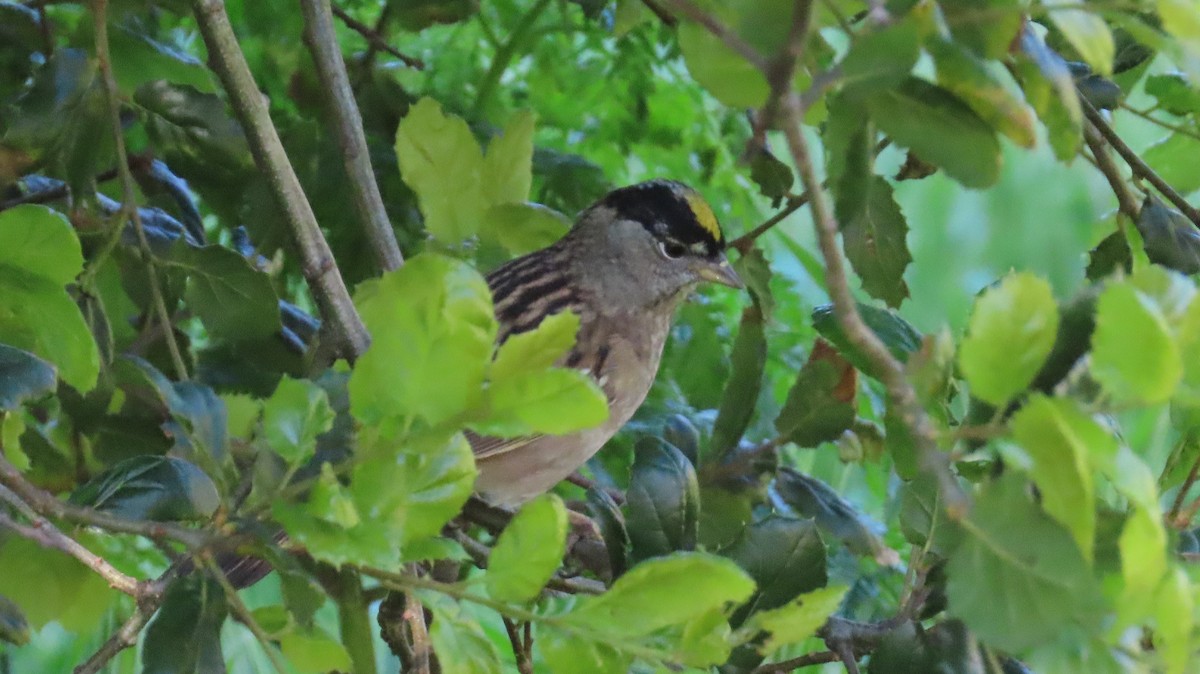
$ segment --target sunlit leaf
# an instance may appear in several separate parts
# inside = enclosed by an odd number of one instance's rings
[[[562,562],[567,530],[567,512],[560,499],[552,494],[546,494],[524,505],[499,536],[488,558],[488,568],[484,578],[489,595],[498,600],[517,603],[530,601],[537,596]]]

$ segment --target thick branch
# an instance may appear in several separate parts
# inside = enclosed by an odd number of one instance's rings
[[[379,268],[383,271],[391,271],[403,265],[403,258],[399,248],[376,181],[362,125],[362,120],[350,83],[341,51],[336,39],[329,0],[301,0],[300,4],[306,24],[305,39],[313,58],[329,109],[333,116],[345,168],[350,181],[353,199],[361,221],[364,226]]]
[[[1119,136],[1099,111],[1080,95],[1079,101],[1088,120],[1129,166],[1134,176],[1144,179],[1152,185],[1196,226],[1200,228],[1200,210],[1193,206],[1180,194],[1146,164]]]
[[[1140,211],[1138,201],[1131,192],[1120,171],[1109,154],[1102,138],[1094,125],[1088,122],[1084,130],[1084,138],[1093,155],[1096,166],[1107,180],[1117,199],[1120,212],[1125,214],[1132,220],[1136,220]]]
[[[369,336],[352,302],[332,254],[278,136],[262,94],[257,87],[231,25],[222,0],[193,0],[194,11],[213,66],[229,96],[234,109],[245,132],[257,166],[265,174],[277,204],[283,212],[293,235],[304,273],[325,320],[332,325],[336,352],[352,360],[364,352],[369,342]]]

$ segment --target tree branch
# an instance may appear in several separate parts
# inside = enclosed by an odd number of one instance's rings
[[[427,66],[422,60],[405,54],[388,44],[378,31],[356,20],[335,4],[331,6],[332,13],[348,27],[358,33],[367,40],[370,45],[376,50],[388,53],[400,60],[408,67],[418,70],[424,70]]]
[[[1119,210],[1132,220],[1136,220],[1140,211],[1140,206],[1123,178],[1119,169],[1108,153],[1102,137],[1094,125],[1088,122],[1084,130],[1084,138],[1093,155],[1096,167],[1103,174],[1117,198]]]
[[[289,668],[278,651],[272,644],[268,636],[255,619],[223,572],[210,556],[204,555],[203,562],[209,573],[218,583],[224,591],[232,613],[239,621],[248,628],[260,645],[278,674],[287,674]]]
[[[749,252],[757,238],[758,238],[809,202],[809,193],[805,192],[801,194],[789,196],[783,208],[778,212],[752,230],[735,239],[728,244],[730,248],[736,249],[743,255]]]
[[[402,267],[404,261],[383,203],[373,169],[362,125],[362,120],[334,29],[329,0],[301,0],[300,4],[305,22],[305,40],[311,53],[327,104],[335,122],[338,140],[356,208],[369,240],[379,268],[386,272]]]
[[[719,38],[728,46],[760,70],[766,71],[769,65],[767,59],[756,49],[712,15],[699,8],[696,4],[688,0],[664,0],[667,4],[688,18],[704,26],[710,33]]]
[[[166,589],[177,576],[182,566],[182,562],[176,562],[161,575],[149,584],[146,595],[137,602],[134,613],[105,641],[95,653],[73,670],[73,674],[96,674],[102,670],[108,662],[123,650],[137,645],[139,635],[164,600]]]
[[[751,674],[783,674],[814,665],[840,661],[840,656],[832,651],[819,651],[783,661],[762,665],[752,670]]]
[[[1088,120],[1129,166],[1134,176],[1144,179],[1152,185],[1196,226],[1200,228],[1200,210],[1193,206],[1143,161],[1120,137],[1097,109],[1088,102],[1085,97],[1079,96],[1080,104]]]
[[[193,0],[194,11],[211,60],[244,130],[257,166],[265,174],[277,204],[284,214],[293,235],[300,257],[302,269],[324,318],[332,327],[334,352],[352,360],[362,354],[369,343],[369,336],[354,306],[332,254],[272,122],[263,96],[257,87],[231,25],[222,0]]]

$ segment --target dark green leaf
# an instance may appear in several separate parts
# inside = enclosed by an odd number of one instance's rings
[[[156,40],[150,36],[126,26],[116,26],[109,33],[109,44],[114,76],[124,96],[132,96],[137,89],[144,84],[162,80],[175,85],[186,85],[200,92],[212,94],[216,91],[211,73],[200,61],[180,50]]]
[[[171,585],[161,607],[147,628],[142,645],[143,674],[205,674],[224,671],[225,664],[221,646],[220,631],[227,615],[226,599],[222,588],[214,581],[200,576],[192,575],[178,580]]]
[[[865,323],[885,345],[893,356],[902,363],[908,361],[909,356],[920,348],[923,336],[910,324],[893,311],[859,303],[856,308]],[[841,354],[847,358],[856,369],[870,376],[878,378],[878,374],[871,362],[849,342],[836,318],[833,305],[827,304],[815,307],[812,312],[813,325],[820,334],[834,345]]]
[[[599,529],[604,542],[609,561],[609,568],[613,578],[619,577],[626,571],[628,564],[628,556],[631,545],[623,514],[613,498],[603,489],[592,487],[587,491],[587,501],[588,513]]]
[[[893,308],[898,307],[909,294],[903,275],[912,258],[907,245],[908,224],[893,196],[891,185],[883,178],[875,177],[869,180],[868,192],[852,218],[840,220],[844,246],[847,257],[862,280],[863,288],[871,296],[884,301]]]
[[[1180,116],[1195,115],[1200,115],[1200,91],[1182,75],[1178,73],[1169,73],[1149,76],[1145,80],[1143,86],[1146,93],[1156,98],[1159,107],[1174,115]]]
[[[1100,241],[1089,253],[1088,264],[1085,273],[1087,280],[1096,281],[1112,274],[1119,269],[1127,273],[1132,271],[1132,260],[1128,242],[1123,232],[1118,229]]]
[[[699,509],[699,489],[695,471],[691,463],[677,448],[658,438],[646,437],[638,441],[625,507],[625,517],[631,545],[631,558],[633,562],[674,552],[692,550],[696,546]]]
[[[129,519],[146,519],[160,521],[204,519],[212,515],[220,504],[220,499],[212,479],[193,464],[174,457],[145,456],[132,458],[117,464],[78,489],[71,495],[71,502],[114,514]]]
[[[1195,136],[1184,133],[1174,133],[1163,140],[1149,147],[1142,156],[1147,164],[1177,191],[1182,194],[1189,194],[1200,188],[1200,177],[1195,169],[1194,160],[1200,153],[1200,141]]]
[[[178,242],[163,260],[163,265],[189,274],[186,298],[189,306],[195,311],[214,338],[232,341],[263,339],[278,333],[281,328],[278,305],[279,300],[266,273],[254,269],[245,258],[230,249],[215,245],[197,248]]]
[[[855,407],[834,395],[842,382],[843,372],[832,362],[823,359],[809,361],[801,368],[775,423],[776,428],[782,437],[803,447],[814,447],[822,442],[835,440],[852,425],[855,414]]]
[[[1018,0],[943,0],[939,5],[955,41],[963,43],[981,57],[989,59],[997,59],[1005,56],[1025,21],[1024,13],[1026,6]]]
[[[894,87],[872,94],[865,99],[872,118],[879,128],[899,145],[911,149],[923,159],[940,167],[952,178],[968,187],[982,188],[994,184],[999,177],[1001,159],[999,143],[992,128],[964,103],[947,90],[914,77],[910,77]]]
[[[0,410],[17,410],[25,400],[33,399],[55,390],[57,376],[53,365],[26,351],[0,343]]]
[[[794,174],[789,166],[779,160],[766,147],[759,147],[754,150],[749,163],[751,180],[757,184],[761,194],[772,201],[772,207],[777,208],[785,197],[789,195],[795,180]]]
[[[1074,625],[1094,627],[1103,607],[1099,587],[1069,533],[1047,516],[1034,504],[1023,480],[1011,474],[987,487],[977,499],[971,516],[963,522],[964,540],[950,559],[948,593],[950,612],[963,620],[984,640],[999,648],[1017,651],[1054,641],[1062,630]]]
[[[824,482],[787,467],[781,467],[774,485],[775,491],[784,502],[802,516],[811,519],[828,535],[841,541],[855,554],[872,556],[883,564],[899,562],[895,551],[887,548],[876,533],[883,527],[865,516]]]
[[[914,21],[900,21],[855,39],[842,62],[843,89],[850,97],[871,94],[880,89],[898,85],[906,79],[917,61],[920,51],[918,27]]]
[[[743,310],[741,325],[731,351],[732,369],[722,395],[721,403],[708,448],[707,459],[715,459],[725,455],[738,444],[752,419],[762,381],[766,358],[766,344],[762,311],[757,303]]]
[[[757,585],[755,597],[735,615],[734,624],[738,623],[753,611],[771,609],[782,606],[801,594],[826,585],[826,548],[814,523],[810,520],[778,515],[772,515],[745,528],[740,539],[721,553],[732,559],[754,579]]]

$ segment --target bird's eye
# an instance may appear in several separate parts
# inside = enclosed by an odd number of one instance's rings
[[[668,240],[669,241],[660,241],[659,246],[661,251],[664,256],[671,259],[677,259],[685,255],[687,251],[686,247],[677,242]]]

